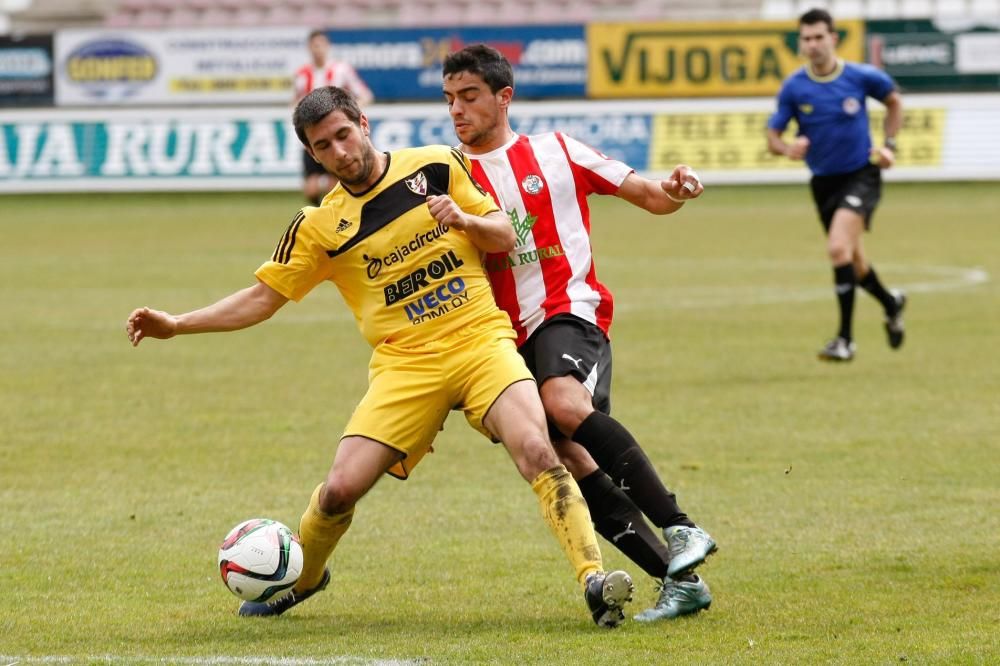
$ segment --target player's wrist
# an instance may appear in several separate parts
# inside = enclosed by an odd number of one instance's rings
[[[890,150],[894,153],[897,152],[897,141],[895,137],[886,137],[883,144],[884,147]]]

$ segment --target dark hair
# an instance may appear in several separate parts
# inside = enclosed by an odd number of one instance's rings
[[[309,32],[307,41],[311,42],[315,37],[321,36],[329,40],[326,30],[320,29],[315,29]]]
[[[813,8],[804,13],[799,19],[799,26],[806,25],[813,25],[821,22],[826,24],[830,32],[835,32],[834,21],[830,13],[823,9],[817,8]]]
[[[360,125],[361,110],[354,96],[349,92],[341,88],[333,86],[327,86],[316,89],[307,95],[296,105],[292,118],[295,131],[301,143],[308,147],[309,143],[305,133],[305,129],[320,122],[329,114],[336,111],[342,111],[347,118],[356,125]]]
[[[445,56],[442,75],[445,77],[462,72],[479,75],[490,88],[491,92],[495,93],[505,87],[513,87],[514,81],[512,68],[508,60],[497,50],[484,44],[478,44],[469,46]]]

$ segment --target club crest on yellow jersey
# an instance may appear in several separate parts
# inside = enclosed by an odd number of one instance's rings
[[[408,189],[417,195],[424,196],[427,194],[427,181],[426,177],[422,171],[418,171],[415,175],[409,178],[404,181]]]

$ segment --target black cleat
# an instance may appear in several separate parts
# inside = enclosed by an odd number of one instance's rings
[[[324,570],[322,580],[312,589],[302,592],[297,592],[293,589],[287,594],[277,599],[266,602],[257,602],[245,601],[240,605],[238,615],[243,616],[277,616],[326,588],[330,581],[330,572],[328,568]]]
[[[901,347],[904,341],[905,329],[902,314],[907,302],[907,298],[905,292],[898,290],[889,290],[896,302],[896,307],[894,312],[891,316],[887,314],[885,324],[884,324],[890,348],[897,349]]]
[[[625,619],[623,611],[624,605],[631,601],[634,588],[630,575],[623,571],[614,571],[609,573],[601,572],[592,573],[587,578],[585,588],[585,599],[591,612],[592,619],[599,627],[612,628],[619,626]]]

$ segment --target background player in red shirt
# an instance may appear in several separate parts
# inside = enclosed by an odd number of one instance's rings
[[[509,314],[518,335],[517,344],[539,386],[556,452],[577,480],[599,532],[647,572],[663,582],[657,605],[636,616],[641,622],[675,617],[707,608],[712,599],[705,581],[691,572],[717,549],[715,541],[679,508],[674,495],[662,483],[650,461],[629,431],[610,416],[611,351],[608,335],[613,308],[612,294],[597,280],[590,243],[590,222],[586,196],[593,193],[613,194],[654,214],[670,214],[704,190],[692,168],[679,164],[666,181],[652,181],[638,175],[630,168],[557,131],[531,136],[516,135],[509,124],[508,111],[513,95],[513,71],[505,56],[481,43],[448,55],[443,66],[443,88],[460,146],[471,160],[473,177],[511,217],[518,243],[512,252],[488,254],[486,266],[498,304]],[[646,524],[643,514],[663,531],[666,547]]]
[[[316,29],[309,34],[308,41],[310,60],[297,69],[294,76],[295,104],[315,89],[330,86],[336,86],[353,94],[363,109],[374,101],[374,95],[351,64],[335,60],[331,56],[331,43],[325,31]],[[318,207],[324,197],[338,182],[325,168],[306,151],[303,151],[303,194],[311,204]]]

